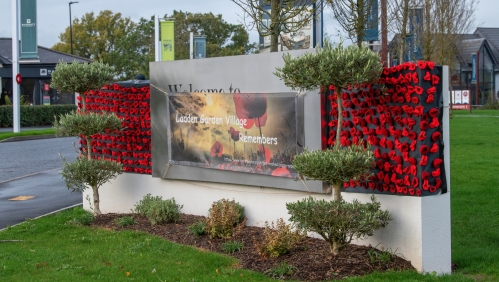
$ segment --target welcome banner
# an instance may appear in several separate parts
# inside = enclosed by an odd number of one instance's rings
[[[297,151],[296,102],[295,93],[204,93],[183,92],[169,94],[168,99],[169,152],[172,164],[269,175],[273,176],[295,178],[297,173],[292,166],[292,160]]]

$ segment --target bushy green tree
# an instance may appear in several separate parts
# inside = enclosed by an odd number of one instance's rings
[[[97,89],[110,82],[114,75],[114,70],[109,65],[97,62],[88,64],[81,64],[74,62],[71,64],[60,62],[56,67],[52,75],[51,87],[59,91],[74,92],[78,92],[82,99],[82,108],[78,111],[63,115],[59,119],[56,117],[54,123],[55,132],[57,137],[79,136],[85,138],[86,144],[82,150],[82,154],[73,162],[67,162],[63,159],[64,164],[61,174],[68,188],[78,191],[82,191],[89,187],[93,190],[93,208],[94,214],[101,214],[98,188],[106,182],[114,178],[122,172],[122,165],[112,160],[92,157],[91,136],[99,133],[116,131],[121,129],[121,119],[115,115],[104,112],[100,113],[88,112],[86,105],[86,92],[90,90]]]
[[[190,47],[189,42],[190,30],[195,34],[206,35],[206,53],[207,57],[216,57],[225,56],[242,55],[253,52],[256,48],[256,43],[249,44],[249,35],[242,25],[232,24],[226,22],[221,15],[215,15],[212,13],[193,13],[174,10],[171,15],[164,15],[165,18],[173,18],[175,21],[175,60],[191,58],[189,53]]]
[[[344,148],[340,145],[340,136],[342,120],[342,106],[341,89],[347,87],[356,88],[365,83],[372,83],[377,81],[381,75],[382,65],[377,54],[365,47],[360,47],[352,45],[344,49],[341,43],[335,48],[326,41],[324,49],[319,49],[314,53],[307,53],[295,59],[288,53],[283,55],[284,61],[284,66],[277,69],[275,74],[284,81],[287,86],[300,90],[326,89],[331,85],[335,87],[338,107],[338,123],[334,148],[325,150],[308,151],[296,156],[293,162],[294,167],[303,177],[327,182],[334,190],[334,196],[333,201],[316,200],[312,197],[295,203],[288,203],[287,208],[292,221],[308,231],[316,232],[320,235],[330,244],[332,253],[336,255],[347,244],[354,238],[360,238],[371,235],[378,229],[386,225],[391,218],[388,212],[380,210],[380,204],[372,197],[372,203],[363,204],[355,200],[351,203],[345,202],[341,196],[341,187],[344,181],[366,178],[374,164],[374,157],[369,145],[357,144]]]
[[[306,178],[327,181],[334,190],[334,200],[339,201],[341,197],[341,186],[344,181],[358,178],[366,174],[373,165],[374,159],[372,152],[367,148],[363,148],[361,143],[345,149],[341,147],[340,138],[342,119],[342,106],[341,89],[348,87],[356,88],[365,83],[374,83],[380,78],[382,67],[379,56],[367,47],[351,45],[345,48],[340,43],[335,47],[326,41],[322,49],[317,48],[315,53],[306,53],[298,57],[292,57],[290,53],[283,54],[284,66],[276,69],[275,75],[282,79],[287,86],[300,90],[326,89],[331,85],[335,87],[338,107],[338,123],[334,148],[326,151],[306,152],[301,156],[296,156],[293,164],[299,173]],[[311,165],[314,161],[319,163],[320,170],[314,169]],[[347,163],[351,167],[344,167]],[[327,166],[331,169],[323,169]]]
[[[290,221],[294,222],[301,228],[307,231],[318,233],[330,246],[331,253],[335,255],[339,254],[344,247],[354,239],[361,239],[373,235],[375,231],[387,225],[390,220],[392,219],[388,211],[381,210],[381,206],[373,194],[371,198],[371,203],[361,203],[356,199],[351,203],[346,202],[342,199],[339,201],[332,201],[318,200],[311,197],[302,200],[295,203],[287,203],[286,206],[290,215]]]

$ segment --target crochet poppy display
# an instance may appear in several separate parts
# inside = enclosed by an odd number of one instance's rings
[[[87,110],[97,112],[105,111],[109,113],[113,113],[123,119],[122,125],[123,129],[119,132],[93,135],[91,139],[92,145],[93,156],[109,158],[122,163],[124,172],[147,174],[152,174],[151,133],[150,102],[150,86],[138,88],[132,87],[123,87],[117,84],[105,86],[103,89],[86,93]],[[81,139],[80,143],[85,144],[85,140]],[[80,96],[78,100],[82,100]],[[81,109],[81,102],[79,106]]]
[[[344,147],[363,140],[370,143],[375,155],[375,166],[372,170],[373,174],[370,179],[363,181],[352,181],[344,183],[344,192],[368,192],[416,196],[423,196],[447,192],[443,161],[442,121],[443,107],[442,87],[440,80],[442,70],[431,62],[420,61],[416,63],[406,63],[390,68],[385,68],[377,85],[363,85],[358,89],[343,89],[341,93],[343,100],[342,130],[340,141]],[[323,90],[321,102],[322,145],[323,149],[333,146],[335,142],[338,110],[336,95],[332,86]]]

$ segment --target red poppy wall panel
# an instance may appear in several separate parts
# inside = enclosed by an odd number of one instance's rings
[[[422,196],[447,192],[443,159],[442,119],[443,103],[441,79],[441,67],[437,67],[431,62],[421,62],[416,63],[407,63],[394,67],[384,69],[379,85],[367,85],[359,89],[342,89],[343,105],[341,143],[345,146],[364,140],[370,143],[374,152],[376,164],[371,178],[365,181],[351,181],[344,184],[344,191],[395,194],[401,195]],[[338,111],[335,90],[331,87],[322,96],[322,122],[323,134],[322,143],[324,148],[333,146],[335,142]]]
[[[93,156],[113,159],[123,164],[123,168],[125,172],[148,174],[152,174],[151,135],[150,107],[149,103],[150,99],[150,90],[149,86],[137,88],[133,87],[123,87],[117,84],[114,84],[98,91],[92,91],[86,94],[87,110],[98,112],[104,111],[116,114],[123,119],[122,125],[123,131],[116,133],[98,134],[92,136]],[[86,143],[83,139],[81,142]]]
[[[279,177],[286,177],[295,178],[297,173],[292,166],[292,159],[297,152],[296,137],[296,93],[275,93],[267,95],[266,93],[204,93],[183,92],[169,94],[169,125],[170,137],[169,144],[170,160],[171,164],[268,175]]]

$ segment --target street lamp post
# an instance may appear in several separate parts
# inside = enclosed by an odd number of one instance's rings
[[[69,9],[70,25],[70,53],[73,54],[73,47],[72,42],[73,44],[72,37],[72,24],[71,9],[71,5],[76,3],[80,3],[77,1],[73,1],[69,2]]]

